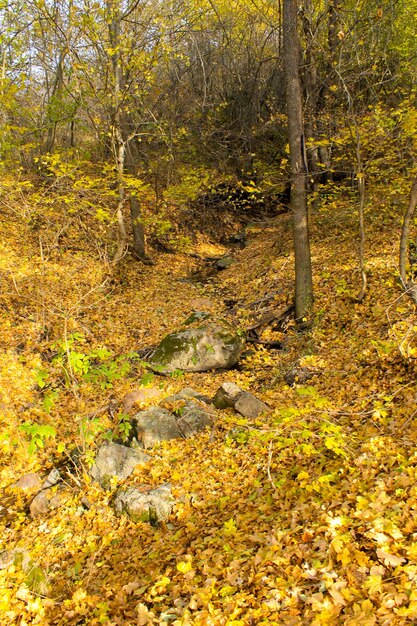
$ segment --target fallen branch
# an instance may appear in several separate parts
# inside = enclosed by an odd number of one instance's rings
[[[280,294],[282,290],[276,290],[267,294],[263,297],[249,303],[241,306],[241,308],[246,309],[247,309],[253,308],[260,304],[271,301],[275,296]]]
[[[260,320],[249,326],[245,328],[245,331],[248,332],[270,324],[273,322],[278,322],[284,320],[294,309],[294,304],[290,304],[283,309],[276,311],[271,310],[264,313]]]

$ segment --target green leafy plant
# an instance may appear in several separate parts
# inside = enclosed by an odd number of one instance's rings
[[[105,427],[99,417],[95,417],[93,418],[84,418],[80,420],[80,435],[84,450],[96,440],[97,436],[101,434],[105,429]]]
[[[145,387],[151,384],[154,380],[155,376],[153,372],[146,372],[141,378],[139,382],[140,386],[144,386]],[[144,364],[145,366],[147,365],[145,364]]]
[[[118,416],[119,421],[118,422],[117,430],[121,437],[122,441],[126,442],[129,438],[133,427],[130,421],[129,415],[121,412]]]
[[[19,426],[19,429],[25,433],[30,439],[28,450],[29,455],[31,455],[38,449],[43,449],[47,439],[55,438],[56,434],[56,429],[52,426],[33,423],[30,421],[26,421],[25,423]]]
[[[50,414],[50,413],[58,398],[60,393],[58,389],[54,388],[53,388],[45,394],[42,404],[42,406],[46,413]]]
[[[96,384],[102,389],[108,389],[113,387],[114,382],[121,379],[127,375],[131,369],[130,360],[131,355],[122,355],[117,357],[105,347],[100,346],[89,351],[80,351],[79,347],[86,343],[84,337],[81,333],[75,332],[63,340],[54,345],[57,353],[52,362],[61,367],[64,374],[66,387],[70,385],[70,381],[74,379]]]

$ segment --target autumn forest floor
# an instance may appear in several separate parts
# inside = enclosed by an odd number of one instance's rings
[[[235,262],[228,269],[200,279],[208,259],[228,251],[224,246],[196,233],[192,248],[167,254],[151,250],[152,267],[127,258],[113,271],[94,247],[95,236],[74,219],[62,235],[53,219],[40,225],[24,213],[23,203],[4,203],[0,231],[1,321],[0,388],[0,504],[9,512],[0,519],[0,551],[18,548],[27,553],[47,579],[43,594],[32,587],[25,569],[13,564],[0,570],[0,624],[136,625],[160,624],[216,626],[342,624],[348,626],[411,624],[417,621],[417,509],[416,328],[413,308],[399,288],[397,266],[399,231],[406,194],[379,186],[369,192],[366,214],[368,293],[361,304],[354,300],[359,290],[356,201],[346,190],[318,201],[311,215],[316,320],[309,332],[299,333],[291,320],[277,330],[265,325],[261,339],[283,341],[283,351],[251,345],[236,370],[151,378],[132,352],[155,344],[202,303],[243,329],[258,320],[266,309],[281,310],[292,298],[294,276],[289,215],[249,223],[246,248],[231,247]],[[177,504],[168,523],[155,527],[115,516],[106,493],[88,478],[86,469],[106,431],[121,436],[121,401],[125,394],[143,385],[156,386],[164,397],[186,386],[211,396],[227,380],[255,393],[273,409],[258,421],[246,421],[231,410],[219,413],[214,429],[191,439],[167,442],[153,450],[154,462],[136,470],[130,482],[156,486],[170,481]],[[64,506],[32,520],[26,511],[30,496],[11,486],[21,475],[37,471],[44,475],[54,466],[65,464],[75,446],[84,452],[83,464],[66,487]],[[315,371],[307,383],[286,384],[285,375],[296,365]],[[39,424],[53,427],[41,432]]]

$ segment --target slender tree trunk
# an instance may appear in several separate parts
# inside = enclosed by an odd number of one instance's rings
[[[111,46],[111,55],[113,86],[111,119],[114,141],[113,151],[116,157],[118,178],[118,195],[117,218],[119,232],[118,245],[114,259],[115,263],[123,257],[127,249],[127,232],[123,210],[127,200],[126,187],[124,175],[125,171],[132,176],[136,175],[132,143],[133,135],[130,135],[126,114],[123,110],[122,94],[123,80],[120,52],[120,30],[121,20],[120,5],[117,0],[108,0],[107,7],[110,16],[109,31],[109,38]],[[136,197],[129,196],[130,213],[133,236],[133,247],[136,258],[145,259],[145,241],[144,230],[141,215],[141,209],[139,201]]]
[[[293,223],[293,235],[295,259],[295,316],[298,323],[302,324],[309,318],[313,301],[312,275],[308,225],[307,197],[306,184],[306,156],[303,126],[301,83],[299,69],[299,40],[297,26],[297,0],[285,0],[283,6],[284,61],[285,69],[287,110],[288,120],[288,135],[290,150],[290,161],[292,182],[291,189],[291,204]]]
[[[70,134],[69,147],[71,148],[75,147],[75,121],[73,118],[70,123]]]
[[[359,227],[359,265],[361,277],[361,288],[356,301],[361,302],[364,298],[367,291],[367,276],[365,266],[365,245],[366,241],[365,236],[365,228],[364,215],[366,198],[365,193],[365,175],[362,166],[358,174],[359,208],[358,206]]]
[[[307,146],[308,184],[310,190],[316,191],[318,182],[318,169],[319,157],[317,143],[318,92],[317,79],[317,64],[314,49],[314,42],[312,22],[311,18],[312,12],[312,4],[311,0],[304,0],[303,29],[306,43],[304,76],[305,106],[305,113],[304,128]]]
[[[359,266],[361,277],[361,288],[356,300],[361,302],[365,296],[367,291],[367,280],[365,256],[365,245],[366,241],[365,230],[365,205],[366,201],[365,188],[365,169],[362,158],[362,144],[360,130],[354,108],[354,99],[351,94],[348,87],[341,74],[337,72],[340,82],[344,89],[347,97],[349,115],[348,122],[348,126],[352,141],[356,162],[356,175],[358,182],[359,204],[358,203],[359,233]]]
[[[46,153],[50,153],[53,152],[55,144],[58,121],[57,115],[58,103],[62,96],[64,66],[64,62],[67,52],[66,48],[60,52],[59,59],[52,91],[48,105],[48,117],[47,121],[48,125],[48,130],[45,148]]]
[[[412,281],[408,281],[407,277],[406,266],[408,258],[408,246],[410,226],[415,210],[417,203],[417,176],[413,182],[411,189],[409,203],[403,219],[400,243],[399,266],[400,274],[400,278],[404,291],[408,294],[415,304],[417,304],[417,286]]]
[[[117,136],[117,131],[114,141],[114,152],[116,157],[117,171],[117,184],[118,198],[116,210],[116,217],[118,225],[118,243],[113,262],[116,263],[122,259],[126,252],[127,246],[127,236],[124,216],[125,194],[124,169],[125,165],[125,145],[121,136]]]
[[[328,42],[330,57],[329,61],[331,66],[336,61],[337,53],[339,47],[340,41],[338,37],[338,33],[340,29],[339,15],[341,0],[332,0],[329,2],[328,13]],[[329,67],[330,72],[332,67]]]
[[[130,211],[130,215],[132,227],[133,239],[133,248],[134,256],[140,259],[146,258],[145,238],[143,222],[142,221],[142,213],[140,203],[137,197],[130,195],[129,199]],[[126,165],[126,170],[130,176],[136,176],[136,171],[133,142],[132,142],[127,146]]]
[[[110,56],[112,71],[112,97],[110,116],[111,122],[112,144],[112,150],[116,165],[117,175],[117,198],[116,216],[118,227],[118,243],[113,262],[116,263],[125,255],[127,247],[127,235],[124,214],[124,208],[126,196],[124,175],[126,155],[126,143],[123,136],[121,121],[121,95],[120,97],[121,83],[120,48],[120,10],[117,0],[108,0],[107,7],[109,15],[109,41],[111,49]]]

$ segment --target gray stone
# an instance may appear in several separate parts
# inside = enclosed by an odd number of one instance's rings
[[[183,437],[187,438],[191,437],[209,427],[213,425],[213,420],[212,415],[205,410],[202,405],[197,402],[191,400],[184,403],[186,404],[178,410],[177,423]]]
[[[62,479],[60,472],[55,468],[53,468],[46,477],[42,485],[42,489],[47,489],[59,483]]]
[[[138,413],[133,417],[131,421],[136,439],[142,444],[144,448],[150,448],[158,442],[183,437],[175,416],[169,411],[160,407],[152,407],[149,409]]]
[[[171,485],[166,483],[153,490],[145,491],[132,487],[117,492],[113,502],[114,510],[119,514],[125,514],[135,521],[147,522],[154,524],[167,519],[171,512],[173,507],[174,501],[171,494]]]
[[[90,471],[92,478],[101,484],[104,488],[109,488],[110,484],[110,479],[114,477],[120,480],[128,478],[132,473],[137,465],[146,463],[151,458],[140,450],[135,450],[126,446],[114,443],[106,443],[100,447],[96,457],[95,462]]]
[[[235,402],[238,395],[242,393],[243,391],[239,386],[234,383],[228,382],[224,382],[221,386],[217,391],[212,401],[214,406],[219,409],[223,409],[235,406]]]
[[[257,418],[261,414],[271,409],[265,403],[260,400],[255,396],[249,392],[243,391],[236,399],[235,406],[235,410],[239,412],[243,416],[252,419]]]
[[[157,347],[149,363],[150,368],[160,373],[167,374],[179,370],[198,372],[222,368],[229,368],[236,364],[244,347],[244,339],[241,334],[226,322],[217,322],[209,320],[202,323],[197,319],[197,326],[184,328],[165,337]]]
[[[217,391],[212,402],[215,407],[221,409],[232,407],[243,416],[252,419],[256,418],[263,412],[270,410],[268,406],[251,393],[243,390],[237,384],[225,382]]]
[[[230,255],[226,255],[217,260],[216,265],[216,269],[220,271],[226,269],[231,266],[234,262],[234,260]]]
[[[136,439],[142,444],[144,448],[150,448],[158,442],[178,438],[188,438],[203,430],[208,426],[212,426],[212,416],[205,408],[206,404],[193,400],[188,400],[186,395],[178,394],[164,400],[170,405],[178,405],[173,412],[161,407],[153,407],[145,411],[140,412],[133,417],[131,421]]]
[[[234,243],[239,244],[244,248],[247,242],[247,236],[246,231],[243,230],[233,235],[229,238],[230,243]]]

